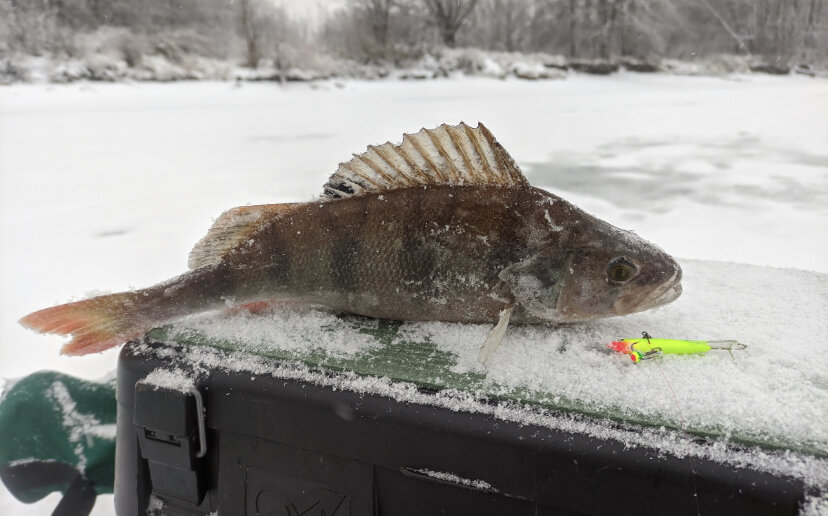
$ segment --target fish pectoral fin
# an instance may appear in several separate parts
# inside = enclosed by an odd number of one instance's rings
[[[188,260],[188,268],[195,269],[218,264],[226,254],[249,239],[255,231],[261,227],[261,223],[269,218],[287,213],[302,205],[301,203],[286,203],[282,204],[275,204],[244,206],[234,208],[224,212],[215,221],[205,237],[196,244],[190,253]]]
[[[423,129],[414,134],[405,134],[400,144],[396,145],[389,142],[378,146],[369,146],[367,151],[340,165],[324,186],[324,196],[331,200],[412,187],[434,185],[475,185],[520,186],[528,184],[517,164],[482,123],[473,128],[462,122],[454,127],[445,124],[433,129]]]
[[[480,351],[478,358],[478,362],[485,365],[491,355],[501,344],[508,326],[510,318],[514,309],[514,305],[500,311],[500,318],[498,322],[490,332]]]
[[[528,313],[546,321],[555,321],[557,317],[557,305],[563,285],[563,271],[567,262],[548,251],[542,251],[523,261],[509,265],[499,273],[499,277],[509,288],[514,297]]]

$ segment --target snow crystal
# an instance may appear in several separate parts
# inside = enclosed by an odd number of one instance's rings
[[[174,325],[174,330],[184,337],[190,334],[204,334],[214,339],[233,343],[235,348],[265,354],[269,348],[292,352],[309,351],[320,351],[331,356],[351,356],[380,346],[374,337],[363,332],[364,325],[356,326],[350,321],[338,318],[321,308],[285,304],[276,306],[267,311],[254,314],[246,311],[204,314],[186,319]],[[364,324],[375,327],[379,321],[365,319]]]
[[[115,424],[103,424],[93,415],[80,413],[77,409],[77,404],[62,381],[54,381],[48,391],[46,395],[58,404],[63,416],[63,425],[69,432],[68,440],[75,445],[73,450],[77,458],[76,468],[84,473],[86,465],[85,446],[90,447],[94,446],[93,436],[114,441],[115,435]]]
[[[828,492],[821,495],[812,494],[808,493],[800,507],[800,516],[823,516],[828,515]]]
[[[15,466],[27,464],[35,462],[57,462],[53,459],[43,459],[31,457],[29,458],[23,458],[19,459],[9,462],[9,466],[13,467]]]
[[[146,516],[163,516],[166,506],[163,500],[155,495],[151,493],[149,500],[146,511]]]
[[[195,379],[190,376],[187,372],[179,368],[168,369],[162,368],[158,368],[149,373],[144,379],[142,383],[154,386],[155,389],[162,388],[188,393],[195,385]]]
[[[493,491],[495,489],[487,482],[479,479],[473,480],[464,478],[452,473],[434,471],[427,469],[415,469],[411,471],[423,474],[433,478],[449,482],[466,486],[479,490]]]
[[[559,232],[563,230],[563,227],[554,223],[548,211],[548,210],[543,212],[548,225],[549,229],[556,232]]]

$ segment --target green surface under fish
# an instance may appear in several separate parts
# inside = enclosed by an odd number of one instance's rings
[[[659,417],[643,413],[630,406],[600,405],[567,398],[557,393],[502,385],[487,379],[486,375],[475,371],[457,372],[457,357],[451,353],[440,349],[427,338],[417,342],[400,330],[402,322],[369,319],[355,316],[343,315],[338,317],[359,333],[376,339],[377,346],[344,356],[309,346],[300,350],[287,350],[265,345],[252,345],[243,341],[218,339],[185,325],[170,325],[151,330],[147,335],[150,340],[188,346],[206,346],[227,351],[242,351],[270,359],[303,363],[310,367],[335,372],[351,372],[368,377],[388,378],[395,382],[407,382],[429,391],[455,390],[469,393],[477,398],[494,403],[509,403],[525,406],[529,409],[549,410],[579,416],[610,420],[619,424],[628,424],[681,430],[681,425],[668,417]],[[788,450],[804,453],[818,457],[828,457],[828,450],[822,442],[793,442],[785,435],[758,434],[747,428],[726,432],[721,428],[689,424],[684,430],[694,436],[703,438],[726,439],[730,442],[769,449]]]

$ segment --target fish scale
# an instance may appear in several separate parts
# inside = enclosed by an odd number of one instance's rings
[[[233,256],[233,261],[241,264],[268,263],[269,257],[255,255],[282,245],[287,249],[283,258],[291,267],[283,284],[274,284],[272,288],[304,293],[304,300],[329,306],[335,309],[378,317],[419,320],[434,317],[433,301],[448,296],[447,303],[437,307],[449,321],[490,322],[502,308],[503,302],[488,303],[484,310],[473,312],[457,303],[488,294],[486,286],[498,283],[497,271],[511,260],[516,260],[523,245],[512,229],[517,221],[514,197],[526,197],[523,209],[533,209],[531,197],[541,195],[540,191],[525,189],[450,187],[432,187],[427,190],[416,188],[375,195],[320,205],[309,204],[284,217],[280,224],[271,225],[250,237],[258,244]],[[465,281],[470,271],[483,271],[480,283],[473,288]],[[383,299],[383,306],[375,306],[374,299]],[[422,301],[413,308],[410,299]],[[313,228],[298,233],[296,227]],[[366,205],[372,217],[365,217]],[[242,298],[249,293],[237,292]]]

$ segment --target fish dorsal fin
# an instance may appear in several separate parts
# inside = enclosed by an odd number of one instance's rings
[[[227,253],[249,239],[257,229],[261,227],[262,222],[274,216],[286,213],[291,211],[301,204],[298,203],[287,203],[283,204],[275,204],[244,206],[233,208],[222,213],[215,221],[206,235],[197,243],[189,254],[188,267],[192,269],[218,264]]]
[[[337,199],[423,185],[468,185],[511,186],[526,185],[527,181],[517,165],[508,153],[496,140],[490,131],[480,122],[477,127],[471,127],[462,122],[455,126],[442,125],[434,129],[423,129],[414,134],[404,134],[402,143],[395,145],[389,142],[378,146],[369,146],[367,151],[342,164],[324,186],[324,196],[333,199]]]

